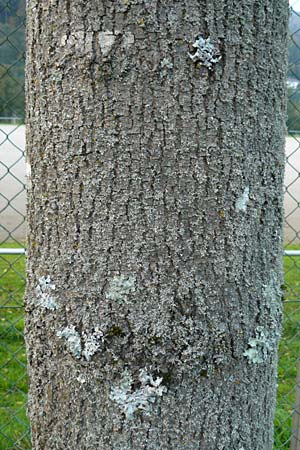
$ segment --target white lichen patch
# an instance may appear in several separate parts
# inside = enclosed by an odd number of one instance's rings
[[[81,375],[79,375],[76,379],[79,383],[83,384],[86,383],[87,380]]]
[[[43,276],[38,279],[39,283],[36,287],[36,293],[38,302],[43,308],[51,310],[55,310],[59,307],[58,306],[55,299],[53,295],[53,291],[55,290],[55,286],[51,281],[50,276]]]
[[[127,48],[133,44],[134,44],[135,40],[134,34],[131,32],[125,32],[123,38],[123,44],[125,48]]]
[[[280,270],[277,272],[272,269],[269,274],[269,278],[266,284],[262,285],[262,300],[265,308],[264,319],[269,328],[270,332],[274,335],[274,340],[281,338],[282,326],[282,295],[281,286],[282,278]]]
[[[115,276],[110,282],[108,291],[106,295],[107,299],[121,302],[127,299],[127,297],[130,293],[135,292],[135,277],[131,276],[119,275],[121,276]]]
[[[74,326],[70,326],[72,327],[67,327],[63,329],[63,330],[56,333],[59,338],[65,338],[67,347],[72,355],[77,358],[80,358],[82,349],[81,343],[81,339],[79,334],[76,330]]]
[[[103,56],[107,56],[110,52],[115,41],[116,37],[113,32],[109,31],[104,31],[99,33],[99,38],[98,40],[101,51]]]
[[[63,34],[61,37],[61,38],[60,42],[61,46],[65,46],[67,42],[68,39],[66,34]]]
[[[263,327],[259,326],[256,329],[256,334],[254,338],[250,338],[248,342],[249,347],[243,354],[251,363],[256,364],[260,364],[266,361],[269,354],[273,347],[273,342],[265,331]]]
[[[66,339],[67,347],[70,352],[73,356],[77,358],[84,357],[88,361],[90,361],[92,357],[100,348],[104,340],[104,335],[103,331],[98,328],[96,328],[90,333],[83,332],[81,336],[76,330],[74,326],[70,326],[72,327],[67,327],[62,330],[56,333],[58,337]]]
[[[82,353],[86,360],[90,361],[92,357],[100,348],[101,342],[103,342],[104,338],[104,334],[99,328],[95,328],[95,330],[89,335],[84,335],[84,347]]]
[[[263,288],[263,296],[266,301],[270,303],[280,303],[282,294],[280,284],[281,278],[280,273],[276,273],[273,269],[270,273],[269,281],[268,284],[264,285]]]
[[[161,60],[160,64],[160,68],[161,70],[160,75],[163,77],[167,76],[168,72],[172,69],[173,69],[173,63],[167,58],[165,58]]]
[[[172,69],[173,68],[173,64],[168,58],[164,58],[161,62],[160,64],[162,68]]]
[[[156,402],[157,398],[162,396],[165,391],[166,393],[166,387],[162,385],[162,378],[157,378],[154,380],[152,375],[149,375],[146,369],[141,369],[139,375],[140,387],[133,389],[133,380],[131,375],[126,369],[124,372],[119,386],[111,388],[110,398],[117,403],[127,419],[133,419],[135,412],[140,411],[148,414],[151,410],[151,405]]]
[[[236,200],[235,207],[237,211],[240,211],[245,212],[247,207],[247,204],[249,200],[249,188],[247,185],[244,190],[241,196]]]
[[[206,39],[199,35],[193,45],[195,52],[193,53],[189,53],[189,57],[191,58],[193,62],[198,63],[203,66],[204,66],[210,70],[212,70],[215,64],[220,61],[222,57],[220,51],[218,44],[213,44],[210,39],[210,36]]]

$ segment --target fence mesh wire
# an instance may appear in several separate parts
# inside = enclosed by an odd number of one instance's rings
[[[29,426],[26,414],[27,388],[26,359],[23,335],[23,296],[25,285],[25,257],[21,254],[1,254],[6,249],[19,249],[25,246],[25,170],[24,81],[25,39],[25,0],[0,0],[0,446],[0,450],[17,449],[26,450],[31,448]],[[274,449],[279,450],[300,450],[299,418],[300,414],[300,256],[284,256],[285,283],[283,287],[284,299],[284,330],[279,352],[278,395],[275,422],[275,440]],[[288,89],[289,94],[287,127],[289,132],[286,142],[285,207],[286,212],[285,231],[285,245],[288,250],[300,250],[300,0],[291,2]]]
[[[25,229],[25,162],[24,153],[25,149],[24,116],[24,73],[25,51],[25,0],[21,1],[16,0],[6,1],[0,0],[0,249],[24,247]],[[0,255],[0,450],[13,449],[31,449],[29,427],[26,415],[27,387],[26,359],[23,335],[23,296],[25,284],[24,261],[24,255]]]

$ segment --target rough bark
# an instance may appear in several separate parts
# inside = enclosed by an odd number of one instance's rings
[[[31,173],[28,207],[28,279],[26,299],[26,333],[30,381],[29,412],[34,450],[158,450],[271,450],[273,446],[273,417],[275,400],[277,350],[281,318],[282,190],[284,159],[286,31],[289,12],[286,0],[180,0],[88,0],[28,0],[27,11],[27,155]]]

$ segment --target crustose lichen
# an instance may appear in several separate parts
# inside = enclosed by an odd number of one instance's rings
[[[119,276],[115,276],[110,282],[108,291],[106,295],[106,299],[117,301],[122,303],[123,301],[127,299],[128,294],[135,291],[135,277],[131,276],[126,276],[122,274]]]
[[[248,186],[246,186],[243,192],[240,197],[236,200],[235,207],[237,211],[240,211],[245,212],[247,207],[247,204],[249,200],[249,193],[250,191]]]
[[[166,387],[162,385],[163,378],[157,378],[154,380],[152,375],[149,375],[146,369],[141,369],[138,377],[140,384],[140,388],[133,389],[133,379],[130,373],[126,369],[124,372],[119,386],[112,388],[110,398],[118,404],[127,419],[133,419],[135,412],[142,411],[146,413],[150,413],[151,404],[155,403],[157,397],[161,397],[166,390]]]
[[[200,35],[199,35],[193,45],[195,52],[189,53],[189,57],[191,58],[193,62],[198,63],[203,66],[212,71],[214,64],[218,63],[222,57],[218,44],[212,44],[210,37],[206,39]]]

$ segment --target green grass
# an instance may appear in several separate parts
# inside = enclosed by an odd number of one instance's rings
[[[275,419],[275,450],[290,450],[290,441],[292,425],[292,416],[294,407],[295,399],[296,367],[300,355],[300,303],[285,303],[284,308],[283,333],[283,337],[280,344],[279,351],[278,383],[277,404]],[[284,297],[286,301],[295,300],[300,300],[300,257],[284,257],[284,264],[285,281],[284,288]],[[291,249],[299,250],[300,246],[293,245],[288,247],[290,251]]]
[[[27,388],[26,359],[23,336],[23,311],[22,306],[25,283],[25,256],[9,256],[0,256],[0,306],[6,306],[0,309],[0,450],[27,450],[31,449],[28,431],[28,421],[26,417],[26,402]],[[280,357],[278,379],[278,397],[275,421],[275,445],[274,450],[289,450],[290,446],[289,440],[291,433],[293,407],[295,399],[296,364],[300,354],[300,303],[287,303],[284,307],[284,332],[280,347]],[[290,257],[285,257],[284,263],[285,273],[285,300],[291,300],[300,299],[300,258]],[[15,247],[15,244],[6,244],[2,247]],[[289,249],[300,249],[300,246],[290,246]]]
[[[26,415],[27,383],[26,364],[26,359],[23,335],[23,297],[25,285],[25,258],[21,255],[0,255],[0,305],[6,307],[0,309],[0,428],[0,450],[17,449],[26,450],[31,448],[28,433],[28,421]],[[16,247],[16,244],[6,244],[1,247]]]

